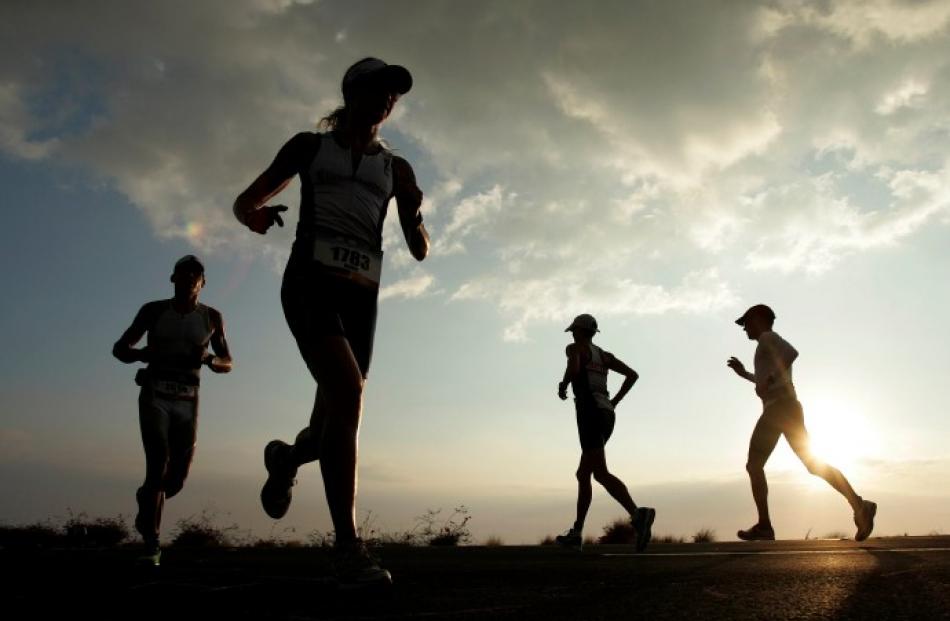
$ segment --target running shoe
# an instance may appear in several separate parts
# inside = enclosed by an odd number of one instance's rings
[[[292,488],[296,482],[297,467],[285,464],[291,448],[288,444],[279,440],[273,440],[265,446],[264,457],[265,467],[268,473],[268,477],[262,488],[260,496],[264,510],[272,519],[280,519],[287,513],[292,499]]]
[[[636,549],[637,552],[644,552],[652,537],[652,526],[654,522],[656,512],[654,508],[646,507],[640,507],[635,510],[632,520],[633,526],[637,534]]]
[[[745,541],[775,541],[774,529],[770,526],[764,526],[757,524],[746,530],[739,530],[737,533],[738,538]]]
[[[583,539],[581,533],[576,531],[572,526],[566,533],[555,536],[555,543],[564,547],[581,549],[583,545]]]
[[[877,507],[876,503],[866,500],[862,500],[861,507],[854,514],[854,521],[857,527],[857,531],[855,535],[855,541],[859,542],[866,540],[873,530]]]
[[[393,584],[390,572],[381,567],[379,559],[371,553],[363,540],[357,539],[351,542],[335,545],[332,550],[332,564],[339,585],[343,587],[360,587],[385,586]]]
[[[161,556],[161,549],[158,543],[150,544],[147,543],[142,553],[137,557],[137,564],[146,567],[156,567],[160,566]]]

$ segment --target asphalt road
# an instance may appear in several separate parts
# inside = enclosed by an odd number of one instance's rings
[[[384,548],[380,553],[395,579],[393,588],[382,591],[342,591],[329,578],[328,554],[318,549],[280,549],[166,550],[161,569],[144,571],[133,568],[134,550],[70,550],[24,551],[0,550],[4,606],[0,611],[4,619],[223,619],[573,619],[950,619],[950,537],[875,538],[861,544],[848,541],[790,541],[761,544],[742,543],[654,545],[644,554],[634,554],[630,546],[590,546],[579,552],[543,547]]]

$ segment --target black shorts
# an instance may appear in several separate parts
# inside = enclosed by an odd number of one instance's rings
[[[793,398],[780,400],[767,406],[758,420],[751,436],[749,447],[749,462],[759,466],[764,465],[772,453],[780,437],[784,435],[792,450],[802,459],[806,459],[810,454],[808,433],[804,423],[803,410],[800,402]]]
[[[303,358],[311,369],[316,354],[314,348],[316,337],[337,335],[346,337],[363,377],[367,376],[371,360],[376,324],[378,289],[365,286],[330,273],[312,260],[306,243],[296,242],[284,273],[281,291],[281,299],[285,317]]]
[[[584,400],[575,399],[576,416],[579,438],[582,450],[602,450],[612,434],[615,423],[615,413],[607,409],[599,407],[596,402]]]

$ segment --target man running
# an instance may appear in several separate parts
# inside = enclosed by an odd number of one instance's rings
[[[138,371],[135,380],[141,388],[139,398],[139,420],[146,461],[145,481],[136,493],[138,509],[134,525],[146,544],[142,562],[156,566],[160,564],[159,532],[164,501],[181,491],[188,474],[195,450],[198,413],[198,394],[201,366],[207,366],[216,373],[228,373],[233,366],[225,335],[222,315],[216,310],[198,302],[199,293],[206,283],[203,264],[193,255],[187,255],[175,263],[171,281],[174,285],[174,298],[146,303],[138,312],[131,325],[114,344],[113,355],[124,363],[145,362],[147,367]],[[133,347],[147,332],[147,345],[143,348]],[[207,352],[209,343],[214,353]]]
[[[308,426],[299,432],[293,445],[276,439],[265,445],[264,462],[268,475],[260,496],[265,511],[272,518],[279,519],[288,511],[298,466],[319,460],[335,538],[333,553],[335,570],[340,584],[357,586],[391,584],[391,577],[357,535],[355,518],[357,486],[357,447],[365,384],[372,354],[382,260],[382,230],[390,200],[395,197],[400,224],[411,255],[420,262],[427,256],[430,241],[421,216],[422,195],[409,162],[393,153],[380,140],[377,133],[400,97],[411,89],[412,79],[407,68],[366,57],[346,70],[341,87],[344,103],[320,122],[327,132],[300,132],[289,140],[278,152],[273,162],[234,202],[234,215],[251,230],[262,235],[274,224],[282,225],[281,213],[288,207],[265,204],[298,175],[301,181],[300,216],[295,240],[284,274],[281,297],[286,320],[317,388]]]
[[[566,534],[557,536],[556,542],[567,547],[581,547],[583,542],[582,531],[592,498],[591,476],[628,512],[637,535],[636,551],[643,551],[651,539],[651,528],[655,518],[655,508],[637,507],[623,482],[607,470],[605,445],[612,433],[615,421],[615,407],[626,395],[638,379],[638,374],[620,360],[592,343],[595,333],[599,331],[594,316],[583,314],[577,316],[565,331],[571,332],[574,340],[566,349],[567,363],[563,378],[558,387],[558,395],[561,400],[567,400],[567,385],[571,385],[575,399],[576,419],[582,452],[576,475],[578,483],[578,492],[575,523]],[[612,399],[606,386],[609,369],[622,374],[625,381]]]
[[[747,530],[739,530],[737,534],[741,540],[774,540],[775,536],[768,509],[768,490],[764,466],[782,434],[811,474],[821,477],[848,500],[854,512],[854,521],[857,527],[855,541],[864,541],[872,533],[877,505],[858,496],[840,471],[815,457],[810,451],[808,434],[804,424],[803,411],[792,382],[792,363],[798,358],[798,352],[772,329],[776,317],[771,308],[761,303],[749,308],[735,323],[742,326],[749,339],[758,341],[754,357],[754,373],[749,373],[737,358],[731,357],[726,364],[739,376],[755,384],[755,391],[763,403],[763,411],[753,431],[749,446],[747,469],[758,514],[758,522]]]

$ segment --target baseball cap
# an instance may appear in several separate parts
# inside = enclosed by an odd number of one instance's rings
[[[363,85],[378,82],[382,82],[400,94],[404,94],[410,90],[413,84],[411,73],[404,67],[399,65],[391,65],[377,58],[367,57],[355,63],[347,69],[342,81],[341,89],[345,97],[357,87]]]
[[[750,317],[758,315],[763,317],[770,321],[774,321],[776,317],[774,311],[768,306],[764,304],[758,304],[751,307],[739,318],[734,322],[742,327]]]
[[[177,261],[174,266],[174,271],[178,272],[177,271],[183,267],[192,264],[196,265],[203,274],[205,269],[203,264],[194,254],[189,254],[184,256]]]
[[[596,319],[591,314],[580,314],[574,318],[570,326],[564,332],[569,332],[575,329],[580,329],[595,332],[599,332]]]

